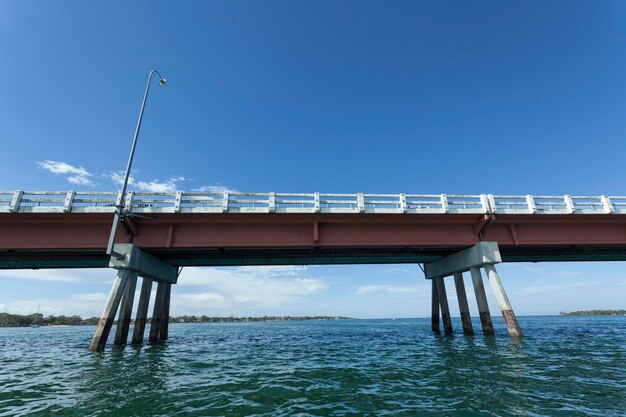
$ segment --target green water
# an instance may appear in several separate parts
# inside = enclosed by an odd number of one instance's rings
[[[523,317],[519,320],[527,336],[521,340],[509,339],[501,320],[495,320],[497,337],[463,337],[457,320],[454,337],[432,335],[427,319],[219,324],[175,324],[170,326],[170,338],[166,345],[115,350],[109,347],[103,354],[90,354],[87,349],[94,327],[75,327],[0,329],[0,416],[324,416],[508,415],[551,416],[626,415],[626,316],[601,317]]]

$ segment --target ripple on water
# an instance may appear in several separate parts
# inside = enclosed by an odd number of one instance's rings
[[[260,416],[435,415],[512,415],[549,416],[626,415],[626,317],[608,318],[533,317],[519,319],[527,336],[521,340],[508,339],[502,322],[496,320],[499,334],[495,337],[466,337],[458,332],[451,338],[431,334],[429,320],[366,320],[352,321],[186,325],[172,324],[169,340],[165,346],[129,347],[93,355],[86,350],[93,328],[0,329],[0,416],[54,415],[81,416],[181,416],[256,415]]]

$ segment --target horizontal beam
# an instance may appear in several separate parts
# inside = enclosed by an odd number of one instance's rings
[[[142,277],[151,279],[158,282],[176,283],[178,272],[177,268],[143,251],[133,244],[115,244],[114,251],[124,256],[123,258],[119,259],[115,257],[110,257],[109,267],[120,270],[130,270],[135,272]]]
[[[458,273],[467,271],[473,267],[481,267],[485,265],[491,265],[502,261],[497,243],[495,242],[477,242],[474,246],[432,262],[425,265],[425,275],[427,279],[449,276]]]
[[[602,261],[626,259],[626,216],[569,216],[497,215],[490,224],[483,215],[469,214],[452,216],[432,215],[408,216],[404,215],[298,214],[182,214],[155,214],[149,219],[133,217],[133,242],[145,252],[174,266],[392,263],[429,262],[471,246],[481,240],[498,242],[503,261]],[[58,214],[0,213],[0,268],[34,268],[107,267],[109,259],[105,252],[113,214],[99,213],[68,213]],[[129,242],[127,228],[119,228],[117,242]]]
[[[400,248],[382,251],[375,248],[361,248],[350,250],[343,248],[310,248],[288,249],[280,248],[260,250],[229,248],[198,250],[148,250],[151,254],[173,266],[232,266],[255,265],[339,265],[362,264],[411,264],[431,262],[465,248],[466,247],[450,248]],[[87,251],[74,252],[71,256],[57,251],[34,252],[30,251],[0,251],[0,269],[43,269],[66,268],[108,268],[110,258],[103,251],[97,254]],[[503,262],[554,262],[577,261],[626,261],[626,247],[617,248],[589,247],[501,247],[500,251]]]

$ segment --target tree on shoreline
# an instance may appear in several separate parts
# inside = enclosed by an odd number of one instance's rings
[[[41,314],[31,315],[23,315],[4,313],[0,313],[0,327],[29,327],[34,321],[39,325],[43,326],[60,325],[97,325],[100,317],[92,317],[84,319],[78,315],[67,316],[63,315],[56,316],[52,315],[45,317]],[[330,320],[349,319],[348,317],[340,316],[274,316],[252,317],[209,317],[205,315],[197,316],[184,315],[177,317],[170,317],[170,323],[214,323],[237,322],[289,321],[316,320]]]

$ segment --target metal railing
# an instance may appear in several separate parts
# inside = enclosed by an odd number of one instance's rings
[[[158,193],[128,192],[125,201],[125,211],[136,213],[339,213],[478,214],[494,213],[503,214],[626,214],[626,197],[590,196],[521,196],[484,194],[476,195],[378,194],[264,193],[200,193],[192,192]],[[76,213],[113,212],[121,196],[114,192],[32,192],[18,191],[0,192],[0,212],[41,213]]]

